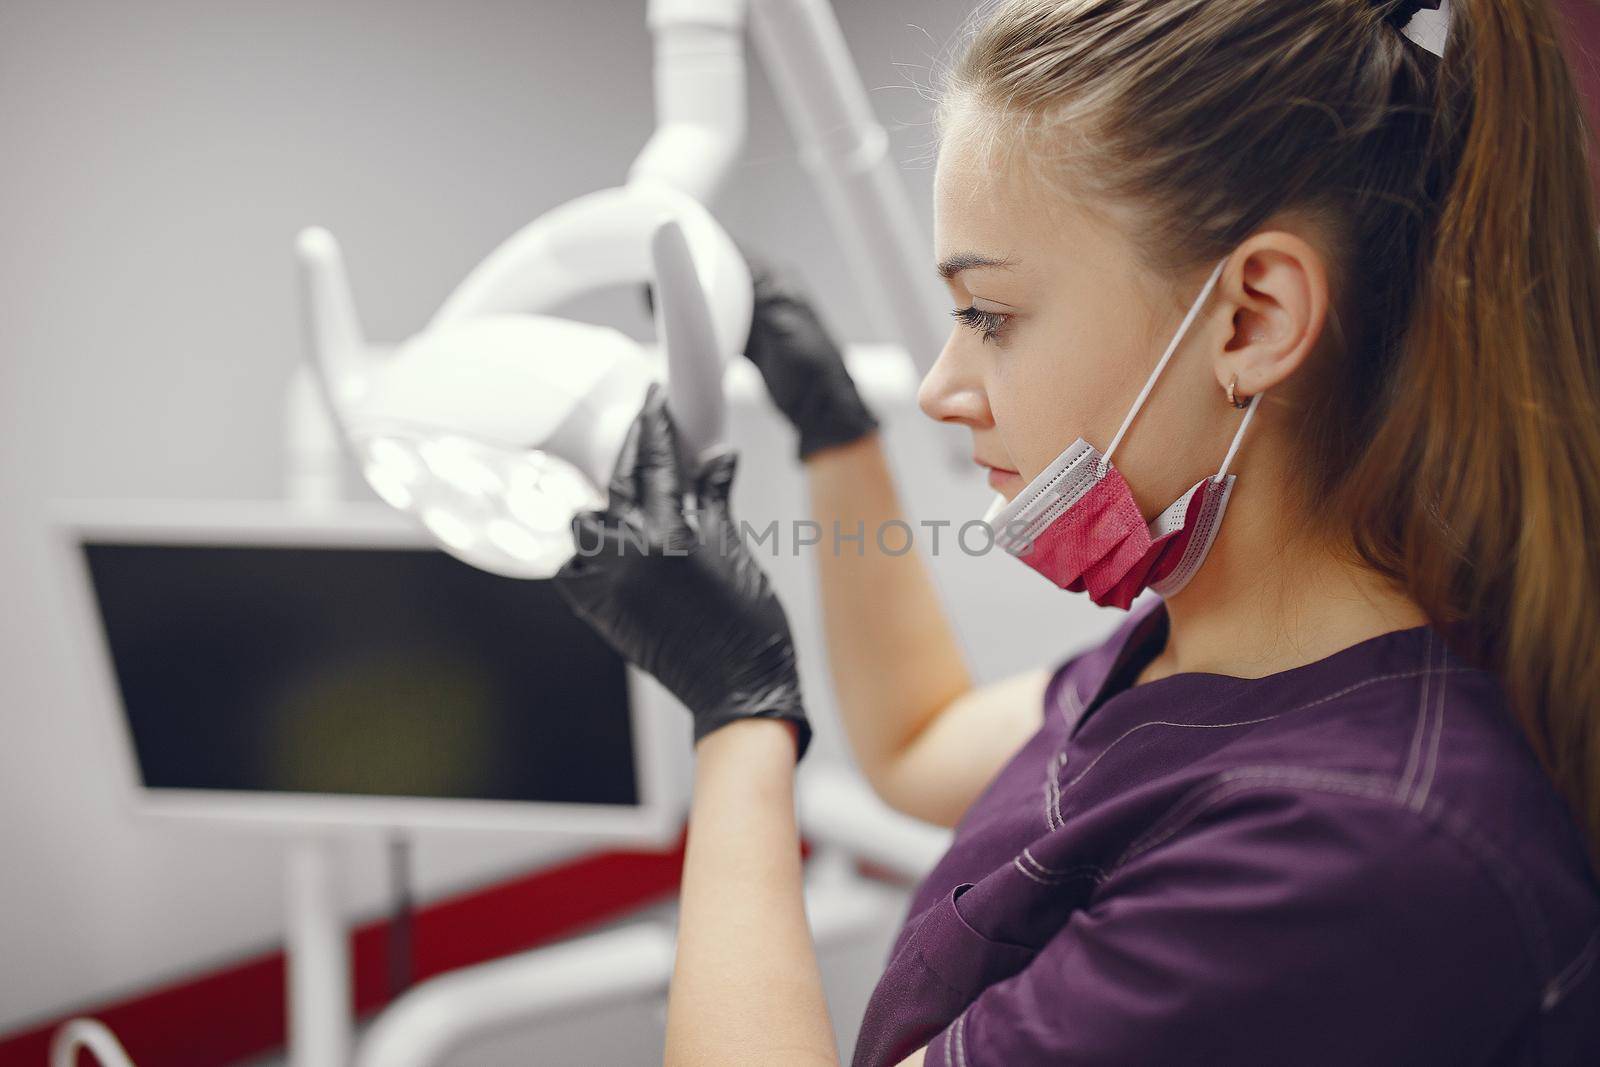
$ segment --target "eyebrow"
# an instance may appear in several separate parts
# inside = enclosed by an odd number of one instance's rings
[[[966,270],[985,267],[1011,269],[1012,261],[1008,258],[997,258],[979,253],[967,252],[954,255],[938,264],[936,269],[941,278],[949,280]]]

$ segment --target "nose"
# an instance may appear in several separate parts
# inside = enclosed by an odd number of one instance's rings
[[[953,335],[918,387],[918,405],[927,416],[939,422],[960,424],[975,428],[993,427],[993,421],[982,380],[972,360],[963,353],[959,338]]]

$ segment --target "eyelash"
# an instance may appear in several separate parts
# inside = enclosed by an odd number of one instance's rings
[[[966,326],[979,332],[984,342],[995,341],[1005,324],[1007,316],[997,313],[979,310],[974,306],[954,310],[951,314]]]

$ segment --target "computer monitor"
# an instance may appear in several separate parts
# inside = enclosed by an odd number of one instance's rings
[[[278,502],[57,502],[53,518],[74,637],[106,747],[138,810],[155,815],[287,825],[536,830],[565,835],[661,843],[681,830],[690,722],[659,685],[632,669],[568,609],[549,582],[510,579],[479,571],[436,549],[412,522],[380,504],[339,504],[309,508]]]

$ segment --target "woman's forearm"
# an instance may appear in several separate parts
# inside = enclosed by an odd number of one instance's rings
[[[830,664],[843,723],[861,769],[875,783],[912,740],[944,709],[973,686],[960,648],[918,548],[894,556],[906,543],[907,528],[887,524],[905,522],[880,437],[874,433],[850,444],[815,454],[806,465],[813,518],[823,527],[823,550],[820,554],[821,597]],[[862,541],[835,541],[834,523],[844,538],[863,533]]]
[[[718,728],[697,743],[693,794],[682,883],[676,959],[670,985],[665,1060],[667,1067],[730,1067],[768,1063],[837,1065],[838,1057],[804,905],[801,858],[794,800],[795,749],[793,725],[770,719],[749,719]]]

